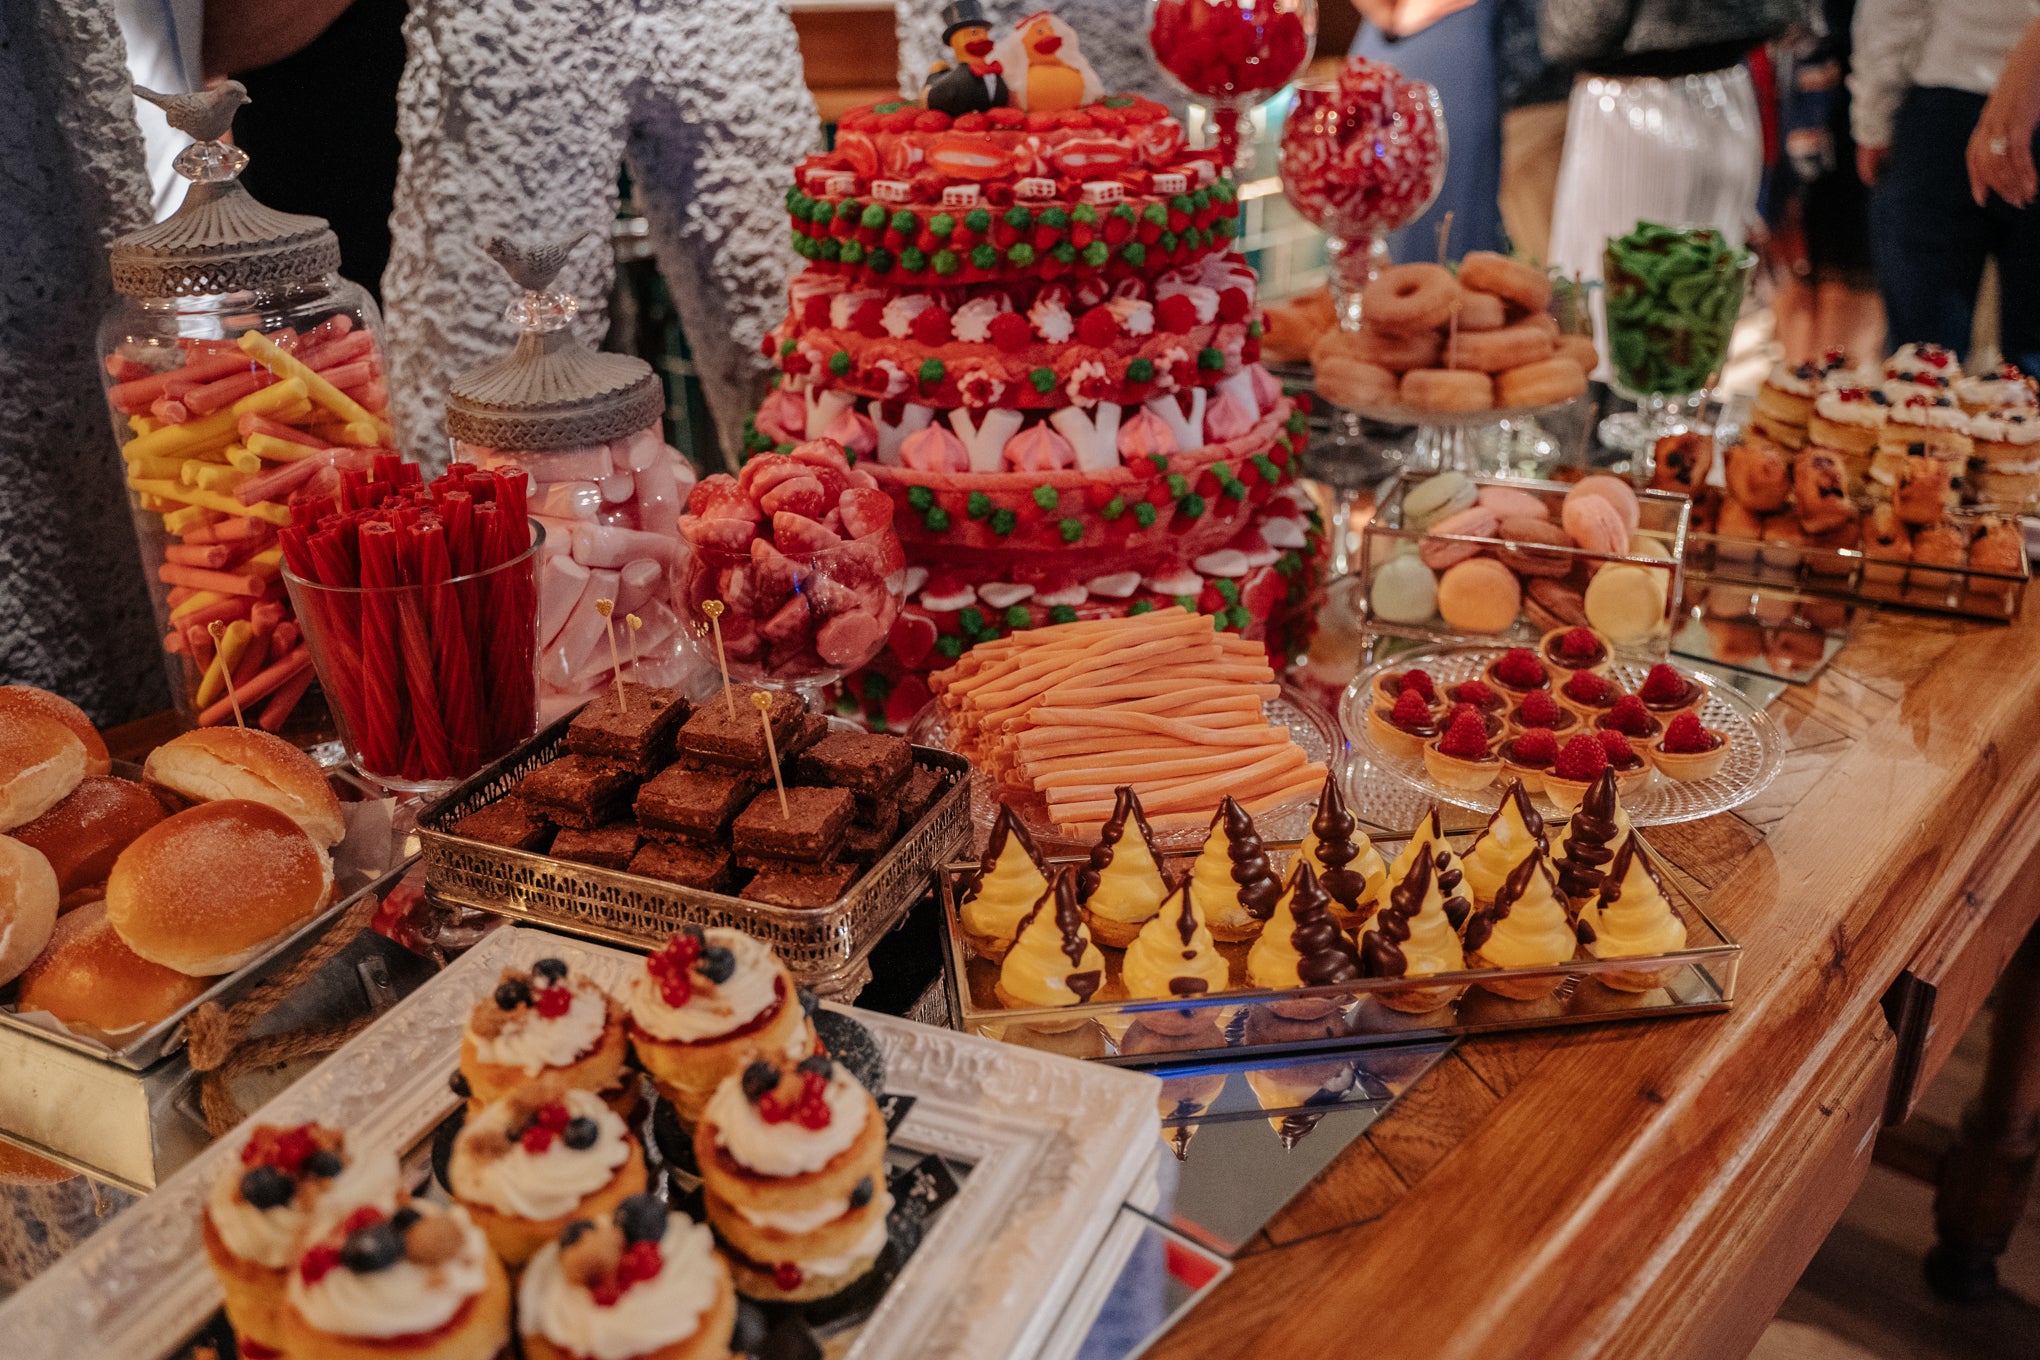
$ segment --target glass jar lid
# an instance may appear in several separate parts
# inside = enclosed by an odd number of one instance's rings
[[[505,317],[520,329],[517,343],[509,353],[456,377],[450,386],[446,406],[446,431],[455,441],[498,450],[539,451],[587,447],[623,438],[658,424],[666,403],[662,385],[650,365],[636,357],[593,350],[575,336],[569,325],[579,309],[577,299],[550,287],[571,251],[592,232],[584,232],[562,241],[530,243],[491,236],[481,246],[524,292],[507,307]]]
[[[237,180],[249,157],[239,149],[222,142],[239,107],[250,100],[242,84],[231,80],[192,94],[166,95],[135,85],[135,93],[162,108],[170,125],[197,139],[172,162],[177,172],[191,182],[181,207],[167,219],[118,238],[111,247],[113,284],[123,294],[147,297],[180,297],[242,292],[271,292],[337,272],[341,262],[337,238],[324,218],[278,212],[257,202]]]

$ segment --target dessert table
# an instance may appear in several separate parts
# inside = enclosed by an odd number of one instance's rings
[[[2039,913],[2040,621],[2030,613],[2006,628],[1894,613],[1873,615],[1814,685],[1789,689],[1771,708],[1791,743],[1784,771],[1760,799],[1731,814],[1653,831],[1653,839],[1745,948],[1737,1000],[1727,1013],[1648,1025],[1468,1038],[1268,1224],[1227,1279],[1152,1352],[1154,1356],[1347,1354],[1358,1336],[1398,1357],[1745,1355],[1861,1182],[1880,1126],[1903,1117],[1991,990]],[[1965,1123],[1964,1176],[1943,1182],[1938,1210],[1945,1262],[1954,1273],[1988,1271],[2031,1170],[2037,1027],[2025,997],[2000,1002],[2000,1040],[1986,1100]],[[2025,1027],[2025,1076],[2015,1068],[2017,1025]]]

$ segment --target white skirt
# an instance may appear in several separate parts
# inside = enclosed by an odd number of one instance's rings
[[[1733,245],[1743,245],[1755,216],[1762,172],[1762,135],[1756,93],[1746,69],[1739,66],[1671,79],[1582,76],[1573,85],[1552,226],[1550,265],[1589,281],[1600,280],[1606,239],[1628,233],[1639,221],[1716,227]],[[1603,301],[1598,290],[1592,293],[1597,345],[1607,354]],[[1605,361],[1596,377],[1609,376]]]

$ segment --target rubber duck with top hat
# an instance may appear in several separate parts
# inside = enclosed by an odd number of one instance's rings
[[[943,38],[955,59],[953,65],[936,64],[922,94],[927,107],[954,117],[1008,105],[1009,94],[1000,63],[989,59],[993,46],[989,26],[978,0],[955,0],[943,10],[944,27]]]

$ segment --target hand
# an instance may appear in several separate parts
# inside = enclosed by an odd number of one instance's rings
[[[1867,186],[1873,186],[1877,183],[1889,154],[1889,146],[1871,146],[1858,143],[1856,150],[1856,170],[1860,180]]]
[[[2028,94],[2023,98],[2003,85],[1987,102],[1966,148],[1966,161],[1973,199],[1981,207],[1993,191],[2010,206],[2021,209],[2033,201],[2036,193],[2036,174],[2031,152],[2036,116],[2040,114],[2040,100]]]
[[[1355,4],[1364,19],[1372,22],[1386,34],[1395,37],[1406,37],[1421,31],[1442,19],[1473,4],[1477,0],[1355,0]]]

